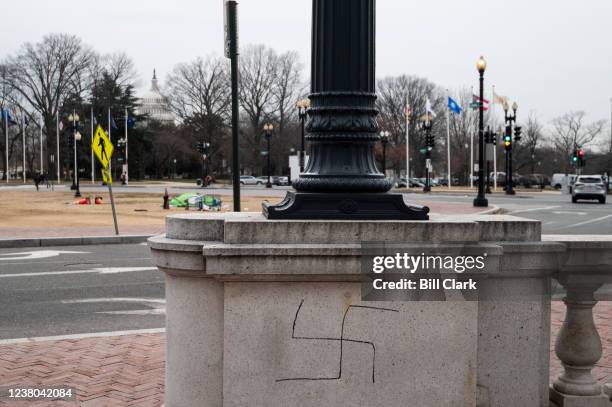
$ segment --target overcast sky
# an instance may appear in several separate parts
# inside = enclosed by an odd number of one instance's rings
[[[612,93],[612,0],[487,0],[439,0],[419,1],[377,0],[377,77],[406,73],[423,76],[452,91],[464,86],[477,86],[476,60],[482,53],[489,63],[486,75],[487,85],[495,85],[497,93],[518,101],[521,116],[535,109],[545,122],[570,110],[586,110],[589,120],[609,119]],[[3,2],[0,23],[0,58],[16,51],[24,41],[37,42],[48,32],[65,32],[76,34],[99,52],[125,51],[133,58],[141,77],[141,86],[147,87],[154,67],[162,80],[175,64],[210,54],[223,55],[222,0],[108,0],[95,2],[68,0],[20,0]],[[309,75],[311,10],[311,0],[242,0],[239,6],[241,43],[263,43],[280,51],[298,50],[305,66],[304,77]]]

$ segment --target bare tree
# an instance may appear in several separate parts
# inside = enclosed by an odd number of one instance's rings
[[[544,129],[543,125],[539,120],[535,111],[531,111],[524,126],[522,138],[521,142],[516,144],[516,154],[515,156],[517,160],[516,170],[518,171],[525,166],[530,165],[532,174],[535,173],[536,157],[537,149],[543,144],[544,134]]]
[[[406,129],[405,108],[407,103],[411,108],[410,127],[411,159],[415,164],[410,166],[420,173],[424,171],[424,155],[414,153],[425,147],[425,134],[421,127],[422,119],[426,114],[425,108],[427,99],[431,101],[433,110],[441,114],[445,110],[444,100],[439,88],[433,83],[424,78],[403,75],[398,77],[389,77],[378,80],[377,85],[377,91],[378,95],[377,104],[380,114],[378,119],[380,128],[390,132],[391,137],[388,149],[390,161],[389,167],[393,167],[397,171],[404,167],[405,157],[405,133]],[[441,115],[434,122],[433,135],[440,135],[445,126]]]
[[[210,143],[210,159],[218,164],[223,158],[221,153],[224,139],[226,135],[225,129],[229,115],[231,97],[227,71],[227,63],[222,59],[214,57],[208,57],[204,59],[199,58],[192,62],[177,65],[168,77],[167,86],[171,108],[181,120],[185,126],[191,129],[195,140]]]
[[[25,43],[17,54],[7,59],[7,81],[9,85],[23,100],[24,104],[32,107],[42,115],[47,134],[46,141],[48,152],[53,152],[55,147],[55,140],[54,133],[56,116],[63,101],[69,95],[82,90],[75,88],[75,83],[81,83],[82,77],[94,59],[95,55],[78,37],[66,34],[51,34],[44,37],[42,41],[36,44]]]
[[[552,120],[553,128],[551,136],[551,141],[554,147],[566,158],[566,169],[569,169],[569,158],[573,150],[577,147],[586,147],[586,145],[595,141],[604,129],[606,121],[602,120],[591,123],[585,123],[586,113],[583,111],[572,111]]]
[[[302,94],[305,93],[305,87],[301,77],[302,66],[300,62],[297,52],[291,51],[278,56],[277,63],[277,77],[273,89],[273,102],[275,106],[279,133],[282,135],[288,123],[296,118],[296,111],[295,104]]]

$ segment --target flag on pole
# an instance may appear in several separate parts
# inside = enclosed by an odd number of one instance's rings
[[[493,90],[493,104],[499,104],[503,105],[508,99],[508,97],[507,96],[503,96],[496,94],[495,90]]]
[[[58,123],[58,127],[60,131],[63,131],[64,125],[62,120],[61,119]]]
[[[472,109],[477,110],[479,109],[481,104],[483,105],[483,109],[484,111],[488,111],[489,107],[488,106],[490,102],[486,99],[481,100],[479,96],[475,95],[473,95],[471,106]]]
[[[128,129],[132,129],[133,128],[135,124],[135,120],[133,116],[129,114],[128,113],[127,120],[127,127]]]
[[[118,128],[118,127],[113,117],[111,120],[111,123],[112,129],[117,130]]]
[[[432,107],[431,101],[427,97],[426,104],[426,113],[434,118],[437,116]]]
[[[462,109],[457,102],[450,97],[448,97],[448,107],[450,110],[456,114],[461,114],[462,110]]]

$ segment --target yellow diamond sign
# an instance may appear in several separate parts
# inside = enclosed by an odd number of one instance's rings
[[[107,169],[102,169],[101,171],[103,182],[107,185],[111,185],[112,183],[112,178],[111,171]]]
[[[98,125],[95,134],[92,145],[92,149],[104,169],[108,168],[114,149],[113,145],[104,131],[101,126]]]

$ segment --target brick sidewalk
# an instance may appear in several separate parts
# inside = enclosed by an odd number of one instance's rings
[[[71,386],[77,388],[78,402],[0,402],[0,406],[16,406],[52,407],[56,406],[109,407],[140,406],[145,407],[158,407],[162,405],[164,392],[164,372],[165,334],[147,334],[141,335],[107,337],[0,345],[0,386],[14,385],[25,386]],[[604,357],[595,369],[595,375],[602,384],[612,379],[612,303],[600,303],[596,309],[596,319],[604,347]],[[554,301],[552,316],[552,340],[553,348],[556,335],[562,323],[565,311],[563,303]],[[551,350],[551,380],[557,377],[562,368]]]
[[[134,406],[143,407],[159,407],[163,404],[164,384],[164,375],[165,335],[161,334],[139,335],[91,338],[82,339],[0,345],[0,386],[67,386],[76,388],[77,401],[50,402],[0,402],[0,406],[32,406],[49,407],[53,406],[112,407]]]

